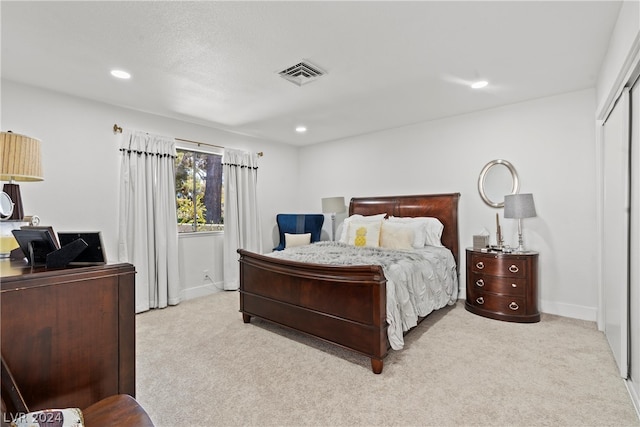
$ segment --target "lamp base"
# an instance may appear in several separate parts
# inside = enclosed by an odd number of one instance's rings
[[[21,196],[20,189],[18,184],[9,183],[5,183],[3,187],[3,192],[7,193],[11,199],[14,204],[13,214],[7,219],[10,220],[23,220],[24,216],[23,206]]]
[[[522,234],[523,233],[519,232],[518,237],[518,246],[514,251],[513,249],[513,253],[524,253],[528,252],[524,247]]]
[[[336,214],[334,213],[331,214],[332,228],[332,242],[335,241],[335,226]]]

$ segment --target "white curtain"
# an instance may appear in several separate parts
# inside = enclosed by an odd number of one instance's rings
[[[225,149],[223,159],[224,193],[225,200],[224,205],[224,290],[235,290],[239,288],[239,269],[237,249],[242,248],[253,252],[262,253],[261,230],[259,219],[257,197],[257,173],[258,167],[257,162],[258,158],[257,154],[237,150]]]
[[[126,130],[122,133],[120,147],[121,155],[119,225],[119,261],[134,264],[137,274],[135,296],[136,313],[155,308],[161,308],[179,303],[178,250],[174,161],[176,154],[174,139],[140,132]]]

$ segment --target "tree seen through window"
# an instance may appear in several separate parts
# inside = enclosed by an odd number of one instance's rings
[[[224,204],[222,166],[222,156],[217,154],[199,152],[182,149],[177,149],[176,165],[176,191],[178,232],[219,231],[224,230],[223,208]]]

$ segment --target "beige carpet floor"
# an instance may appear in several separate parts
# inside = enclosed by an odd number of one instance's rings
[[[405,350],[389,352],[381,375],[373,375],[368,358],[256,319],[244,325],[239,312],[239,293],[221,292],[213,295],[187,301],[176,306],[137,315],[137,397],[158,427],[193,426],[587,426],[640,426],[638,418],[602,333],[597,330],[594,323],[547,315],[537,324],[518,324],[488,319],[466,312],[463,302],[432,314],[406,337]]]

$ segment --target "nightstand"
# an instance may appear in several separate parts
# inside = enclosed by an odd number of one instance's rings
[[[525,323],[540,322],[540,315],[537,305],[537,286],[538,252],[517,253],[485,252],[466,248],[466,263],[467,279],[465,308],[472,313],[498,320]]]

